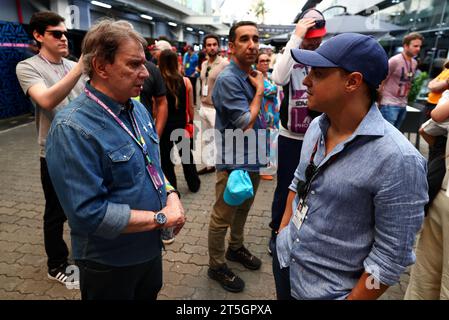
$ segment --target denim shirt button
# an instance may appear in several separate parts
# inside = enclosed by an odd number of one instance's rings
[[[316,192],[312,190],[311,193],[313,195],[315,195]]]
[[[298,237],[296,240],[296,242],[299,242],[300,241]]]
[[[291,261],[294,263],[295,263],[295,259],[293,257]]]

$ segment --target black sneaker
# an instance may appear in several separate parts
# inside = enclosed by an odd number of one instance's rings
[[[213,269],[209,267],[208,272],[208,276],[212,279],[218,281],[223,288],[228,291],[236,293],[240,292],[244,289],[245,285],[244,281],[236,275],[228,268],[226,264],[218,269]]]
[[[243,246],[241,248],[235,251],[228,248],[227,252],[226,253],[226,259],[230,260],[231,261],[238,262],[240,263],[247,268],[252,270],[256,270],[260,268],[262,263],[260,259],[259,259],[253,255]]]
[[[74,269],[78,267],[72,265],[64,264],[54,269],[49,269],[47,275],[49,279],[57,281],[65,285],[69,289],[78,289],[79,287],[79,280],[77,279],[73,279],[73,276],[77,274]]]

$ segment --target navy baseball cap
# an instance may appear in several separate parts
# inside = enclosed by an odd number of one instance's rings
[[[304,65],[327,68],[334,67],[341,68],[349,72],[360,72],[363,76],[364,81],[372,88],[377,89],[381,83],[388,75],[388,57],[385,51],[373,37],[355,33],[343,33],[329,39],[314,51],[299,49],[292,49],[291,52],[293,59]]]

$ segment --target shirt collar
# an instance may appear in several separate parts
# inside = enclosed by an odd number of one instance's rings
[[[230,67],[235,74],[240,77],[244,80],[246,81],[248,77],[248,74],[244,71],[232,60],[231,59],[230,66]]]
[[[385,132],[385,121],[376,104],[374,102],[370,108],[370,109],[361,122],[351,137],[360,136],[384,136]],[[326,114],[323,114],[319,121],[319,125],[322,132],[324,137],[325,136],[329,127],[329,120]]]
[[[117,115],[121,113],[119,112],[130,110],[132,111],[134,106],[133,105],[132,99],[128,99],[127,103],[125,105],[119,103],[103,93],[99,91],[92,86],[89,80],[86,84],[86,88],[93,94],[102,101],[105,105],[109,107],[113,113]]]

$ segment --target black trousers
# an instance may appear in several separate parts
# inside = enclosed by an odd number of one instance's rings
[[[443,136],[437,136],[435,140],[435,144],[433,146],[429,146],[428,171],[427,175],[429,200],[425,207],[426,215],[433,201],[441,189],[441,185],[443,181],[446,170],[446,165],[445,161],[446,149],[447,137]],[[430,113],[436,106],[435,104],[427,103],[426,107],[425,116],[426,122],[430,117]]]
[[[170,138],[172,131],[176,129],[169,126],[166,126],[161,138],[160,146],[161,162],[162,169],[166,177],[170,183],[173,187],[177,188],[177,180],[176,176],[173,162],[171,161],[170,154],[171,149],[174,147],[174,144],[180,142],[181,138],[177,141],[171,141]],[[193,192],[197,192],[199,190],[201,182],[198,174],[196,166],[193,160],[193,156],[192,152],[193,146],[193,139],[190,139],[189,143],[190,143],[188,152],[190,153],[184,156],[183,151],[187,151],[182,149],[178,151],[182,160],[185,156],[188,161],[182,163],[183,170],[184,174],[189,190]]]
[[[275,247],[273,251],[272,267],[275,284],[277,300],[295,300],[291,295],[290,277],[289,268],[281,269],[278,259],[276,248]]]
[[[196,90],[197,78],[195,77],[188,77],[192,85],[194,101],[194,105],[196,105],[197,101],[196,94]]]
[[[295,171],[299,163],[301,150],[303,141],[301,140],[292,139],[279,135],[278,142],[278,159],[277,182],[272,204],[272,219],[270,223],[270,226],[273,231],[277,231],[280,225],[284,211],[285,211],[286,203],[289,191],[288,187],[289,187],[293,179]]]
[[[40,158],[41,170],[41,179],[44,195],[46,201],[44,215],[44,244],[46,253],[48,258],[47,263],[49,270],[58,267],[63,264],[67,263],[68,254],[69,254],[68,248],[63,238],[63,233],[64,223],[67,219],[59,201],[50,178],[45,158]]]
[[[162,258],[161,255],[148,262],[138,265],[123,267],[114,267],[84,260],[77,260],[76,263],[79,269],[80,281],[80,287],[82,300],[156,300],[158,294],[162,286]]]

